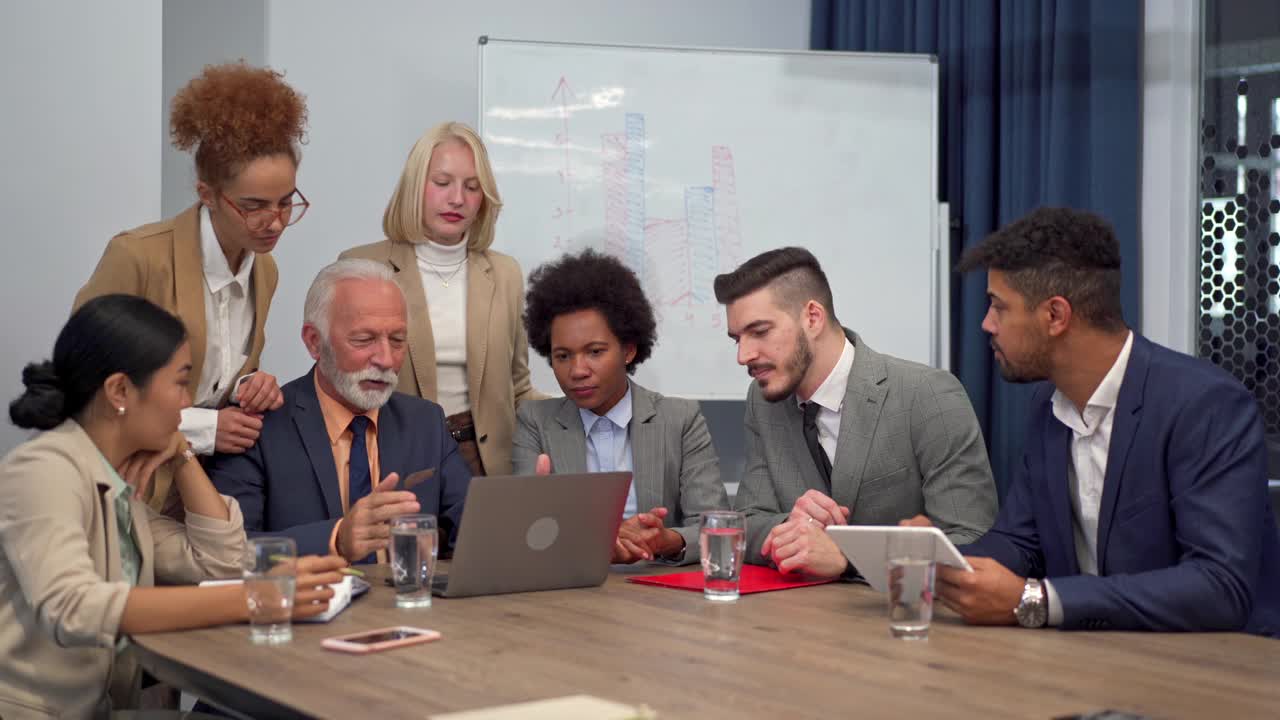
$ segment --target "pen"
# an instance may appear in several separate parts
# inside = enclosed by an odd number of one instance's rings
[[[350,575],[362,578],[366,576],[364,572],[355,568],[349,567],[343,567],[338,569],[339,573]],[[279,554],[275,554],[268,557],[270,562],[275,563],[282,563],[294,559],[288,556]]]

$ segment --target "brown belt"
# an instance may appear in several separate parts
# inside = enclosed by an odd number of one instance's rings
[[[471,412],[467,411],[446,417],[446,425],[453,439],[457,442],[475,441],[476,437],[473,418]]]

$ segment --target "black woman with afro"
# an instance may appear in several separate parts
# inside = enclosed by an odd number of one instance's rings
[[[720,477],[718,458],[697,401],[667,397],[634,383],[630,376],[652,353],[657,340],[655,314],[635,274],[615,257],[588,250],[540,266],[530,275],[524,320],[531,348],[548,360],[565,397],[525,402],[519,407],[512,462],[516,473],[631,471],[634,477],[611,560],[617,564],[651,560],[681,564],[700,561],[698,515],[704,511],[728,508],[728,497]]]

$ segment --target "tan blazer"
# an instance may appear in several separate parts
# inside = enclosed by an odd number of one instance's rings
[[[136,665],[130,652],[116,653],[118,627],[130,588],[123,577],[114,504],[116,496],[103,458],[94,443],[75,421],[69,420],[15,448],[0,464],[0,605],[0,716],[6,720],[55,717],[84,718],[103,715],[111,702],[118,707],[133,704],[137,690]],[[143,502],[131,499],[134,536],[142,557],[138,585],[191,584],[210,578],[238,576],[247,550],[242,516],[235,500],[226,497],[231,517],[226,522],[188,513],[185,525],[156,513]]]
[[[205,357],[207,334],[204,295],[204,276],[199,227],[199,203],[172,218],[123,232],[111,239],[93,274],[74,299],[73,312],[89,300],[102,295],[117,293],[141,296],[179,317],[186,327],[191,348],[193,385],[200,377]],[[255,258],[251,279],[254,301],[254,327],[248,360],[237,376],[256,371],[265,343],[264,329],[271,301],[278,283],[278,269],[271,255],[259,255]],[[150,501],[153,508],[160,509],[172,483],[171,475],[164,469],[157,472]],[[230,391],[229,386],[217,406],[225,407]]]
[[[466,332],[468,386],[480,455],[487,475],[505,475],[511,472],[511,453],[518,404],[525,400],[543,397],[532,388],[529,372],[527,338],[523,323],[523,276],[517,262],[509,256],[490,250],[468,253]],[[435,346],[423,287],[413,244],[385,240],[343,251],[339,259],[355,258],[370,259],[389,264],[408,301],[409,331],[409,364],[400,372],[399,391],[436,401],[438,396]]]

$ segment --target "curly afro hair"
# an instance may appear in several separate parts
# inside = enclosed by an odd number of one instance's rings
[[[576,255],[566,255],[558,260],[541,265],[531,273],[523,318],[530,345],[539,354],[549,360],[551,352],[551,324],[556,317],[581,310],[595,309],[603,315],[610,329],[623,345],[634,344],[636,353],[626,372],[633,374],[636,367],[650,356],[657,339],[655,315],[636,275],[615,257],[588,249]]]
[[[1009,286],[1023,296],[1028,306],[1034,306],[1053,296],[1062,296],[1070,302],[1075,313],[1094,326],[1106,330],[1116,330],[1124,327],[1121,303],[1121,254],[1117,238],[1110,224],[1100,217],[1086,211],[1057,207],[1041,207],[992,233],[980,243],[966,249],[956,269],[962,273],[984,268],[996,270],[1005,274]]]
[[[195,149],[195,163],[200,180],[219,188],[255,158],[285,153],[297,164],[300,158],[298,146],[304,141],[307,111],[304,97],[284,82],[282,73],[266,68],[252,67],[243,62],[205,66],[202,73],[179,91],[173,99],[170,118],[170,132],[173,145],[183,151]]]

